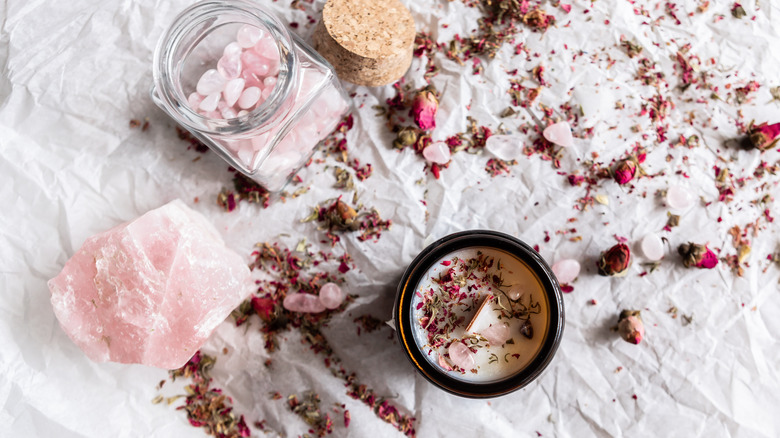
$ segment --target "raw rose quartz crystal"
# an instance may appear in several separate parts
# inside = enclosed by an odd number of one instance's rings
[[[48,282],[55,314],[65,332],[93,361],[100,362],[140,363],[161,368],[174,369],[183,366],[202,345],[210,334],[251,291],[252,283],[248,266],[238,254],[226,247],[218,232],[203,216],[176,200],[136,219],[89,238],[65,265],[61,273]]]

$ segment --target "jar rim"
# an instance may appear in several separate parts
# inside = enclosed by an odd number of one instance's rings
[[[244,0],[221,1],[217,0],[206,0],[194,4],[180,12],[159,39],[154,55],[153,64],[153,72],[154,82],[153,95],[176,121],[188,128],[211,135],[232,136],[255,130],[258,126],[270,125],[276,120],[282,119],[292,108],[291,102],[298,73],[296,67],[298,60],[293,40],[285,25],[274,15],[255,3]],[[183,61],[175,59],[175,55],[183,42],[185,37],[214,21],[216,17],[226,12],[246,19],[235,24],[248,24],[265,28],[278,44],[280,59],[280,69],[275,87],[265,102],[245,115],[227,119],[215,119],[201,115],[190,107],[183,92],[174,80],[180,73]],[[229,23],[222,23],[212,29],[208,29],[204,35],[216,28]],[[191,51],[196,44],[186,50]]]
[[[551,362],[561,341],[565,323],[564,308],[562,293],[558,282],[550,267],[534,249],[518,239],[504,233],[490,230],[469,230],[448,235],[430,245],[418,254],[405,271],[399,283],[393,314],[396,324],[397,335],[407,358],[421,375],[436,386],[450,393],[467,398],[488,398],[500,396],[513,392],[525,386],[537,378]],[[548,330],[541,347],[529,364],[516,373],[503,379],[487,382],[469,382],[452,378],[428,362],[414,340],[412,300],[418,282],[433,264],[451,252],[470,247],[488,247],[510,252],[528,265],[543,285],[547,296],[549,312]]]

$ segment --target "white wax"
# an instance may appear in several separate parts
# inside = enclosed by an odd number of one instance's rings
[[[456,379],[472,383],[484,383],[504,379],[517,373],[529,364],[540,350],[547,333],[549,305],[541,282],[523,261],[504,251],[485,247],[472,247],[453,252],[434,263],[416,287],[412,303],[414,340],[424,356],[434,367]],[[470,370],[448,370],[439,363],[441,359],[447,367],[454,365],[447,355],[447,346],[466,338],[466,345],[474,349],[475,368]],[[492,323],[508,323],[511,339],[502,345],[491,345],[477,333]],[[467,276],[469,260],[477,259],[480,252],[485,257],[494,259],[492,265],[483,270],[474,270]],[[445,284],[459,284],[459,292],[455,294],[446,291],[442,284],[436,281],[446,275],[451,268],[454,280]],[[466,329],[484,300],[494,295],[498,300],[490,301],[468,333]],[[447,332],[440,341],[429,342],[430,324]],[[534,333],[530,340],[520,330],[527,318],[530,322]],[[439,307],[433,323],[425,320],[426,308]],[[441,306],[425,305],[432,300],[440,300]],[[501,305],[514,311],[515,316],[511,318]],[[493,279],[494,275],[502,277],[498,288]],[[530,311],[521,316],[523,306]],[[441,262],[450,262],[448,267]]]

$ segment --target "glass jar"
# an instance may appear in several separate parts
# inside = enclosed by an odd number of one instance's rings
[[[309,159],[318,143],[334,129],[348,109],[347,101],[331,66],[315,51],[295,35],[290,33],[278,18],[253,2],[242,0],[198,2],[180,13],[159,40],[154,56],[154,85],[151,91],[154,102],[177,122],[234,167],[272,192],[278,192]]]
[[[436,386],[450,393],[469,398],[487,398],[501,396],[519,389],[538,378],[553,358],[561,341],[565,322],[562,292],[553,271],[538,253],[522,241],[503,233],[487,230],[470,230],[449,235],[428,246],[409,265],[400,282],[393,312],[398,337],[406,356],[421,375]]]

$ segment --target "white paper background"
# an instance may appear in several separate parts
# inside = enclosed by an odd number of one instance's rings
[[[611,201],[582,214],[571,209],[585,189],[571,187],[546,161],[522,158],[509,177],[489,178],[483,169],[487,157],[458,153],[439,181],[423,175],[424,162],[410,151],[398,152],[389,147],[392,137],[370,107],[393,95],[391,88],[348,87],[356,96],[355,128],[349,133],[350,154],[375,168],[373,177],[357,185],[361,201],[395,223],[376,244],[347,237],[339,244],[353,255],[358,269],[347,274],[348,292],[360,295],[356,303],[325,330],[346,368],[357,372],[362,381],[417,418],[418,436],[595,436],[779,436],[780,430],[779,269],[765,258],[779,249],[776,221],[755,239],[744,277],[736,278],[722,263],[713,271],[685,270],[673,252],[657,272],[641,277],[638,262],[624,278],[597,277],[593,265],[599,253],[615,243],[613,235],[626,236],[634,250],[643,235],[663,228],[667,211],[653,193],[673,183],[686,185],[710,205],[699,204],[682,214],[681,226],[666,234],[674,246],[691,239],[735,254],[727,229],[754,221],[761,213],[749,202],[761,196],[754,188],[766,181],[775,199],[780,195],[777,176],[749,182],[730,204],[718,203],[712,168],[722,156],[734,174],[749,175],[761,159],[776,164],[779,152],[739,151],[723,144],[738,134],[734,122],[738,107],[722,102],[686,103],[678,91],[663,90],[677,105],[670,115],[670,137],[698,133],[703,144],[695,150],[658,148],[648,155],[647,171],[667,175],[638,181],[632,194],[608,181],[598,191]],[[87,237],[179,197],[214,222],[232,248],[247,257],[255,242],[279,240],[293,247],[302,236],[316,243],[322,237],[315,224],[298,222],[317,203],[337,195],[331,169],[317,163],[300,173],[311,192],[265,209],[243,203],[235,213],[224,213],[214,202],[217,193],[231,182],[227,166],[211,153],[200,157],[177,139],[171,122],[150,101],[152,50],[164,28],[190,1],[10,1],[0,3],[0,202],[0,279],[0,437],[202,436],[178,410],[151,403],[166,372],[141,365],[92,364],[64,334],[53,316],[46,284]],[[571,98],[593,113],[594,136],[567,152],[562,168],[576,169],[575,159],[597,151],[604,162],[618,157],[636,140],[652,147],[654,134],[648,118],[633,116],[653,91],[632,80],[637,64],[615,47],[622,35],[640,42],[648,56],[659,64],[674,88],[673,55],[687,41],[703,61],[715,57],[718,66],[705,65],[725,97],[725,83],[741,86],[754,77],[763,86],[743,108],[744,120],[780,122],[780,105],[772,103],[767,87],[780,85],[780,37],[776,28],[780,7],[777,1],[743,2],[748,17],[732,19],[727,2],[711,2],[708,12],[698,13],[694,1],[676,5],[683,26],[674,25],[661,2],[575,1],[570,15],[547,3],[559,24],[544,34],[524,32],[519,38],[540,58],[513,57],[508,45],[479,77],[454,62],[437,58],[443,72],[433,81],[443,95],[435,140],[465,130],[467,114],[494,128],[502,121],[511,130],[528,118],[497,119],[509,102],[507,69],[518,68],[522,74],[542,62],[550,83],[538,101],[555,108]],[[398,277],[409,261],[432,239],[467,228],[495,228],[541,246],[541,253],[551,262],[567,256],[579,260],[585,269],[566,300],[567,328],[557,356],[542,378],[517,393],[490,401],[465,400],[444,393],[417,377],[388,328],[358,337],[353,318],[366,313],[388,319]],[[261,365],[267,357],[255,322],[248,332],[225,322],[203,349],[219,357],[214,382],[234,398],[236,412],[292,437],[309,428],[267,393],[299,394],[311,388],[322,394],[324,410],[343,402],[354,419],[347,430],[338,419],[334,436],[399,436],[393,427],[377,419],[364,404],[346,397],[343,386],[299,340],[299,334],[289,331],[270,372]],[[419,30],[427,29],[442,42],[475,29],[478,13],[459,2],[437,1],[411,5]],[[648,331],[639,347],[624,342],[609,330],[621,308],[641,308]],[[269,5],[287,20],[302,23],[323,5],[319,1],[300,12],[282,1]],[[572,243],[554,231],[575,226],[584,240]],[[672,306],[695,318],[687,327],[666,312]],[[130,118],[150,118],[149,132],[127,128]],[[423,85],[420,59],[406,78],[416,86]],[[651,134],[647,142],[629,130],[637,123]],[[640,5],[650,12],[652,20],[632,12]],[[683,122],[691,110],[697,117],[693,127]],[[625,102],[627,110],[612,110],[616,98]],[[656,25],[642,24],[664,16]]]

